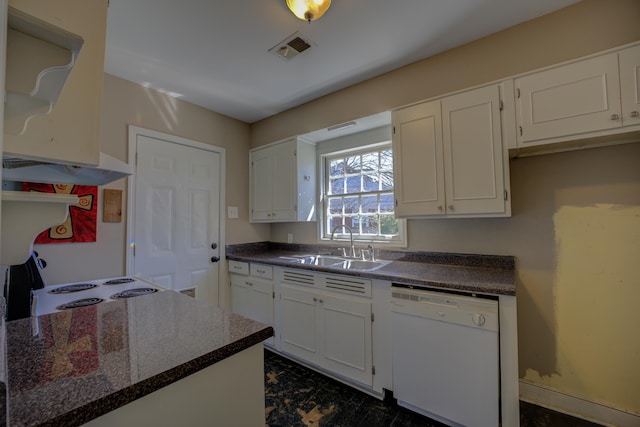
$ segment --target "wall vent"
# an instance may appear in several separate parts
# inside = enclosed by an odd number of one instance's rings
[[[270,49],[269,52],[287,61],[288,61],[303,53],[308,51],[312,47],[316,45],[299,32],[296,32],[291,35]]]

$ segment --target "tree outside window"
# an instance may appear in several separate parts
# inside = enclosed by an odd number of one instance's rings
[[[390,144],[357,151],[344,152],[337,155],[329,155],[325,157],[325,190],[324,205],[325,237],[328,237],[336,226],[347,225],[353,230],[354,238],[373,241],[380,240],[387,241],[398,236],[400,231],[399,222],[395,217],[393,163],[393,154]],[[336,234],[349,234],[342,228],[336,228]]]

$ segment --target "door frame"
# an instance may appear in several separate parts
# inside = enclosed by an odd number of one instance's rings
[[[220,258],[218,272],[218,305],[224,308],[226,298],[225,285],[226,270],[225,265],[226,256],[225,249],[225,226],[226,198],[225,194],[226,184],[226,152],[225,148],[144,128],[133,125],[128,125],[128,163],[132,170],[136,171],[137,143],[137,136],[144,136],[187,147],[200,149],[216,153],[220,155],[219,237],[218,242]],[[126,228],[127,242],[125,250],[126,258],[126,275],[132,275],[134,262],[133,256],[135,241],[134,219],[135,215],[135,183],[136,176],[135,172],[128,177],[127,190],[127,223]]]

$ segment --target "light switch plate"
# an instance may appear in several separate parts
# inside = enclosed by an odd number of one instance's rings
[[[228,218],[231,219],[237,219],[238,217],[238,207],[232,206],[228,206]]]

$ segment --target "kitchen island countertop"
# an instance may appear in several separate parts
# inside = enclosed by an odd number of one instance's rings
[[[515,263],[514,257],[510,256],[393,251],[380,250],[376,251],[378,258],[391,261],[385,265],[372,271],[360,270],[348,270],[327,266],[319,266],[292,262],[289,258],[302,255],[332,252],[337,249],[321,246],[267,242],[227,246],[227,259],[237,261],[254,262],[293,268],[298,268],[327,273],[350,275],[403,283],[420,287],[451,290],[492,295],[508,295],[515,296],[516,292],[514,267]]]
[[[6,323],[8,384],[9,394],[8,425],[79,425],[120,407],[232,356],[272,336],[273,328],[209,305],[173,291],[166,291],[149,295],[90,306]]]

